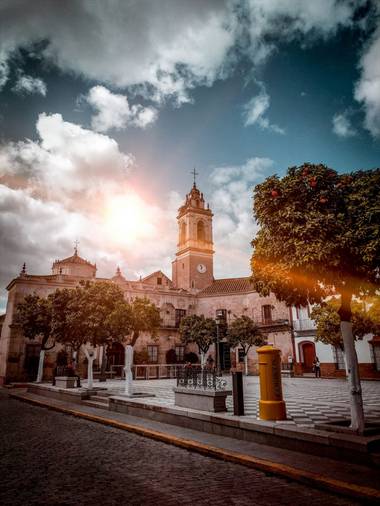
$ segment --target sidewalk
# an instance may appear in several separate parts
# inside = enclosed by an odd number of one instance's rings
[[[20,389],[8,390],[11,396],[20,400],[99,423],[108,425],[148,437],[206,455],[251,467],[313,486],[352,497],[368,500],[371,504],[380,503],[380,493],[379,470],[351,463],[345,463],[327,458],[315,456],[266,445],[203,432],[117,412],[113,412],[106,409],[92,407],[72,402],[61,401],[36,395]]]

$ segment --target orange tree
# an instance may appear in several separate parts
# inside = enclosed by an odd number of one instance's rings
[[[364,428],[364,418],[358,364],[352,329],[352,315],[351,304],[354,295],[359,296],[374,294],[379,286],[380,244],[380,210],[378,193],[380,186],[380,169],[341,174],[323,165],[306,164],[290,168],[283,178],[273,175],[254,188],[254,213],[260,228],[256,237],[252,242],[254,250],[251,262],[253,280],[256,288],[263,296],[272,292],[288,305],[294,304],[321,303],[326,296],[340,294],[341,304],[338,311],[347,364],[350,387],[351,428],[360,433]]]

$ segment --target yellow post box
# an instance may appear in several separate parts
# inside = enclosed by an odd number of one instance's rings
[[[286,406],[282,394],[281,369],[281,350],[269,345],[256,349],[259,357],[260,392],[259,411],[259,418],[265,420],[286,420]]]

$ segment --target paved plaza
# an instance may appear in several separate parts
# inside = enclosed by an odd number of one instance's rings
[[[283,393],[286,403],[288,420],[280,423],[295,424],[301,426],[310,427],[317,423],[321,423],[347,417],[350,413],[348,395],[348,385],[346,380],[338,379],[291,378],[283,378]],[[174,406],[174,397],[173,388],[176,384],[175,380],[170,379],[166,380],[139,380],[134,382],[134,391],[155,394],[155,398],[147,398],[146,402],[158,405]],[[362,381],[364,408],[367,420],[374,419],[380,419],[380,382],[374,381]],[[245,416],[258,418],[259,379],[256,375],[244,378]],[[123,392],[123,382],[119,380],[107,380],[106,384],[102,383],[98,385],[105,386],[116,394]],[[230,395],[227,399],[228,412],[233,413],[232,398]],[[231,388],[231,378],[226,375],[227,385]]]
[[[1,506],[80,505],[153,505],[157,506],[194,505],[263,505],[272,504],[297,506],[342,505],[352,505],[360,503],[280,478],[237,464],[221,461],[107,426],[72,417],[10,399],[5,391],[0,388],[0,446],[1,450],[0,471],[2,477],[0,489],[0,502]]]

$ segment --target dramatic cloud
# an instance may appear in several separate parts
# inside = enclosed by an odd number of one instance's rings
[[[72,207],[83,205],[90,201],[96,201],[106,188],[110,191],[121,186],[125,182],[129,167],[133,162],[133,157],[120,152],[117,143],[109,137],[83,128],[78,125],[64,121],[60,114],[47,115],[43,113],[39,116],[36,127],[40,138],[40,142],[22,141],[5,145],[0,152],[0,181],[16,188],[22,186],[26,187],[36,195],[51,200],[58,200]]]
[[[357,133],[353,127],[349,118],[349,114],[346,110],[342,113],[338,113],[333,116],[332,121],[333,127],[333,131],[337,136],[345,138],[355,136]]]
[[[273,161],[267,158],[256,158],[249,159],[243,166],[235,166],[215,168],[210,177],[211,189],[210,205],[214,213],[214,238],[216,254],[216,275],[222,277],[230,275],[249,275],[249,263],[251,252],[250,244],[255,234],[257,228],[253,218],[252,203],[252,191],[255,184],[260,181],[273,170]]]
[[[153,123],[157,118],[157,109],[150,107],[144,107],[140,105],[136,105],[130,106],[127,97],[123,95],[111,93],[108,89],[103,86],[96,86],[91,88],[86,98],[87,102],[98,112],[92,118],[92,127],[97,131],[104,132],[112,128],[121,129],[130,126],[134,126],[144,128]]]
[[[380,25],[373,36],[360,61],[360,66],[362,73],[360,79],[355,88],[355,99],[363,103],[365,112],[365,118],[364,127],[375,137],[380,137]],[[379,15],[380,13],[380,6],[379,9]]]
[[[249,126],[257,124],[263,129],[268,129],[280,134],[284,134],[286,132],[281,128],[275,124],[271,124],[265,114],[268,109],[270,105],[270,97],[263,88],[260,93],[256,96],[251,99],[244,107],[244,111],[243,115],[245,119],[245,126]]]
[[[22,94],[40,94],[46,96],[47,91],[47,87],[43,80],[27,75],[21,75],[18,79],[13,89],[16,92]]]
[[[73,71],[88,78],[123,88],[132,87],[154,100],[160,101],[171,96],[180,104],[189,100],[188,91],[200,84],[210,85],[217,79],[226,77],[236,60],[238,54],[244,53],[254,64],[263,62],[279,43],[297,38],[301,41],[331,36],[342,26],[349,26],[352,22],[353,14],[365,1],[320,0],[316,2],[306,2],[302,0],[193,0],[163,0],[159,2],[124,0],[115,0],[110,4],[101,0],[87,0],[67,2],[54,2],[18,0],[16,9],[12,0],[2,2],[0,9],[0,42],[3,57],[0,62],[18,48],[45,41],[44,56],[65,71]],[[3,83],[7,76],[6,67],[3,67]]]

